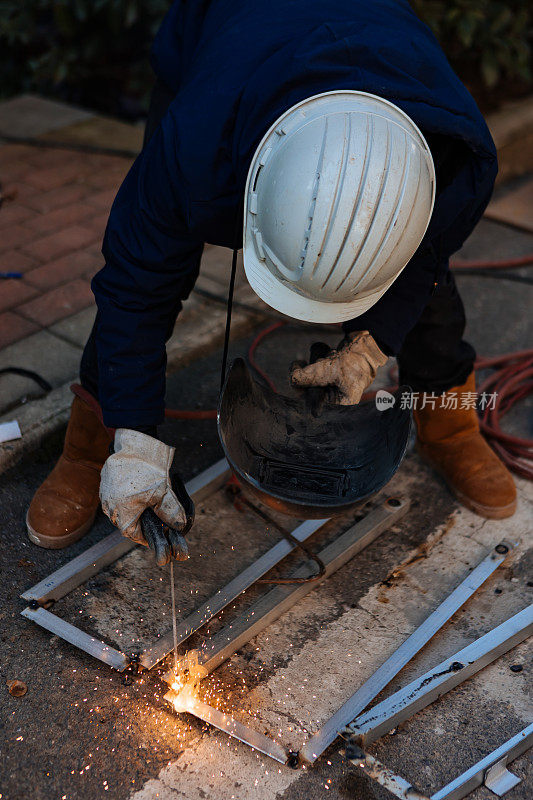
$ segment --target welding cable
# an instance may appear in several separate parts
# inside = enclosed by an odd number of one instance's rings
[[[503,416],[508,413],[517,402],[533,394],[533,349],[530,349],[491,358],[479,358],[475,365],[477,370],[493,369],[495,371],[479,384],[478,393],[486,406],[479,411],[481,429],[495,451],[511,470],[525,478],[533,481],[533,439],[522,438],[505,433],[501,430],[500,422]],[[495,397],[494,404],[485,401],[488,394]]]
[[[270,515],[265,511],[254,504],[245,496],[239,483],[236,477],[234,476],[226,483],[226,492],[238,510],[243,510],[239,506],[243,505],[266,522],[273,527],[294,547],[301,550],[308,559],[315,562],[318,567],[318,571],[314,574],[305,577],[297,578],[278,578],[268,579],[262,578],[257,580],[256,583],[273,584],[300,584],[318,581],[325,575],[326,568],[320,557],[309,548],[305,542],[301,542],[282,526]]]
[[[273,323],[258,333],[252,342],[248,350],[248,358],[249,362],[254,369],[265,381],[274,392],[277,393],[276,386],[267,373],[260,368],[255,359],[255,353],[260,343],[268,336],[286,324],[282,321]]]
[[[0,375],[5,374],[15,374],[32,380],[46,393],[50,392],[53,388],[50,383],[35,371],[17,367],[8,367],[0,369]]]
[[[455,274],[459,277],[466,277],[470,276],[475,277],[484,277],[492,279],[503,280],[521,283],[528,285],[533,285],[533,278],[524,275],[510,274],[502,270],[496,270],[472,268],[462,268]]]
[[[496,270],[513,269],[526,266],[533,266],[533,252],[521,257],[499,260],[469,260],[455,259],[450,262],[450,267],[452,270],[473,269],[492,269]]]

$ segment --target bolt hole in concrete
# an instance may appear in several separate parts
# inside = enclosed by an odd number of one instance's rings
[[[397,508],[401,506],[402,505],[402,501],[398,498],[394,497],[390,497],[386,502],[386,506],[393,508]]]

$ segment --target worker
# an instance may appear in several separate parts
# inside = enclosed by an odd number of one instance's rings
[[[316,322],[342,322],[345,339],[331,355],[291,373],[295,387],[335,386],[338,402],[355,405],[389,356],[397,356],[401,379],[422,399],[414,411],[418,452],[444,479],[461,503],[484,517],[503,518],[515,512],[516,490],[510,473],[481,436],[474,406],[474,350],[463,338],[466,315],[449,267],[449,258],[469,236],[489,201],[497,170],[495,147],[477,105],[451,68],[433,35],[404,0],[197,0],[175,0],[152,46],[152,63],[157,77],[143,147],[119,190],[111,211],[103,244],[105,265],[92,281],[98,315],[80,364],[81,385],[73,404],[62,457],[33,498],[26,518],[30,540],[44,547],[61,548],[77,540],[91,528],[99,503],[125,536],[146,545],[140,522],[141,513],[150,507],[164,524],[177,531],[187,526],[186,497],[168,478],[175,450],[158,438],[157,428],[164,418],[166,342],[197,277],[204,243],[244,249],[245,270],[252,287],[265,302],[288,316]]]

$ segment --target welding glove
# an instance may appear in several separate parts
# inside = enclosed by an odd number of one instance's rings
[[[333,387],[335,391],[333,397],[335,402],[342,405],[353,405],[359,403],[363,394],[375,378],[377,369],[386,363],[387,357],[380,349],[370,333],[367,331],[348,333],[337,348],[307,366],[293,365],[290,377],[293,386],[304,389],[315,387]]]
[[[180,479],[174,475],[171,480],[169,473],[175,450],[155,438],[130,429],[118,429],[115,434],[114,453],[108,457],[102,468],[100,486],[100,498],[103,510],[115,526],[127,537],[152,549],[159,565],[166,564],[170,559],[185,560],[188,556],[188,549],[183,534],[189,530],[194,519],[194,506]]]

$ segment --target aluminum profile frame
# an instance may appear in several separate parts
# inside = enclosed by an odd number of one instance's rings
[[[134,542],[125,538],[119,531],[115,531],[23,593],[20,597],[31,602],[20,614],[77,647],[121,672],[128,668],[133,658],[92,636],[54,614],[46,607],[65,596],[107,566],[137,546]],[[186,483],[186,489],[197,503],[216,491],[232,473],[226,460],[222,459]]]
[[[482,560],[452,592],[400,646],[346,702],[304,745],[299,755],[304,762],[313,763],[333,742],[342,730],[362,712],[401,670],[430,640],[503,562],[516,545],[504,539]]]
[[[119,671],[124,671],[133,662],[131,656],[90,635],[54,614],[50,609],[53,603],[65,596],[138,545],[115,531],[23,593],[21,597],[31,603],[21,612],[23,616]],[[178,641],[182,643],[296,548],[286,540],[281,540],[201,606],[181,621],[178,627]],[[331,573],[407,512],[409,505],[406,501],[387,499],[381,508],[371,512],[321,554],[336,561],[325,577]],[[278,607],[274,615],[263,603],[251,625],[245,625],[241,633],[247,641],[254,636],[261,618],[263,627],[317,585],[319,581],[293,586],[280,586],[265,595],[268,607]],[[187,492],[198,502],[215,492],[231,475],[229,464],[223,458],[186,484]],[[172,631],[168,631],[139,657],[138,662],[141,667],[150,669],[173,650]],[[299,541],[304,541],[324,526],[329,520],[306,520],[292,532]],[[238,648],[237,643],[232,651],[225,640],[222,653],[218,651],[214,642],[211,662],[214,668]],[[295,574],[295,578],[309,575],[308,567],[304,567]],[[355,528],[355,544],[347,539]],[[346,555],[343,550],[345,544],[348,548]]]
[[[410,505],[409,501],[398,498],[388,498],[378,507],[357,522],[318,554],[326,568],[321,580],[300,584],[279,585],[262,596],[234,620],[204,642],[201,650],[191,651],[178,663],[178,669],[187,670],[192,660],[201,673],[201,677],[205,677],[247,642],[294,605],[299,600],[340,568],[406,514]],[[185,710],[279,762],[295,767],[299,765],[298,756],[275,741],[231,717],[227,717],[206,704],[196,700]],[[178,695],[172,688],[163,697],[171,706]],[[294,573],[294,577],[306,577],[310,572],[309,566],[305,565]],[[171,687],[175,679],[174,672],[170,671],[162,677]]]
[[[355,555],[374,541],[378,536],[403,517],[409,510],[409,501],[396,498],[388,498],[378,507],[370,512],[330,544],[317,554],[326,567],[325,573],[320,580],[299,584],[279,585],[257,599],[252,605],[224,627],[204,640],[201,649],[196,651],[199,665],[205,670],[205,674],[210,673],[246,643],[293,606],[298,601],[345,564]],[[305,565],[293,574],[297,578],[305,577],[310,574],[309,566]],[[170,671],[163,679],[171,683],[174,675]],[[185,658],[178,667],[187,668],[187,662]]]
[[[219,613],[229,604],[295,549],[296,545],[291,544],[288,540],[284,539],[278,542],[269,550],[199,607],[185,618],[178,623],[176,633],[178,646],[201,627]],[[150,669],[172,651],[174,644],[173,631],[171,630],[159,639],[157,643],[143,653],[139,661],[143,667]],[[293,530],[292,535],[302,543],[327,523],[328,519],[306,521]]]
[[[362,748],[366,747],[458,685],[472,676],[496,659],[520,643],[533,633],[533,603],[508,619],[500,625],[423,674],[389,697],[358,717],[348,725],[348,729]]]
[[[507,771],[506,766],[533,746],[533,722],[521,731],[437,792],[431,796],[431,800],[460,800],[477,787],[484,785],[500,797],[521,780]]]
[[[440,605],[341,709],[345,717],[347,706],[353,705],[354,699],[365,707],[403,667],[475,592],[505,560],[516,544],[503,540],[488,554]],[[215,634],[204,641],[201,649],[189,652],[177,665],[179,671],[186,671],[191,656],[204,677],[287,610],[320,582],[316,583],[277,587],[261,597],[249,608]],[[393,505],[390,499],[352,527],[319,554],[326,567],[325,579],[367,545],[392,523],[391,515],[397,519],[407,512],[410,503],[395,499]],[[495,658],[525,638],[532,622],[528,608],[509,621],[511,629],[497,635],[488,648]],[[325,729],[330,737],[331,721],[338,718],[338,711],[318,733],[322,753],[351,719],[347,719],[327,744],[322,734]],[[312,736],[298,755],[287,751],[287,757],[304,763],[309,761],[304,749],[316,740]],[[171,705],[178,696],[172,688],[163,696]],[[171,687],[176,677],[171,670],[163,678]],[[255,731],[238,723],[251,741]],[[299,577],[309,572],[307,565],[294,574]],[[221,727],[214,722],[215,726],[232,735],[231,727]],[[404,789],[411,787],[402,778]],[[250,744],[248,740],[236,735],[240,740]],[[313,762],[321,753],[314,753]],[[187,711],[195,715],[194,707]],[[402,796],[413,798],[413,793]],[[503,645],[502,640],[507,640],[508,646]],[[280,760],[275,754],[271,757]]]
[[[247,745],[253,749],[264,754],[282,764],[287,764],[291,757],[292,753],[277,741],[237,720],[233,717],[195,698],[185,710],[201,720]],[[171,704],[178,695],[173,689],[163,696]]]

